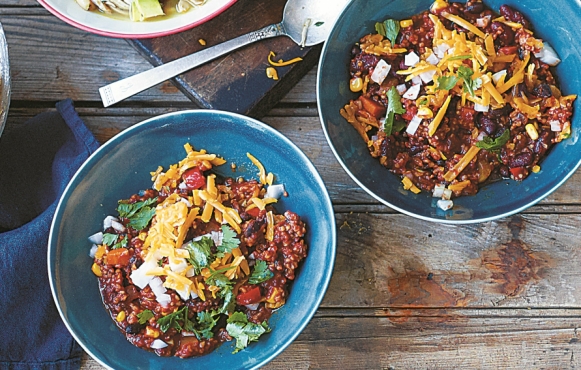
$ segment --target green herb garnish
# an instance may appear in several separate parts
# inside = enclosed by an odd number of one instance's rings
[[[248,281],[249,284],[258,284],[271,279],[274,275],[268,267],[266,261],[260,260],[256,260],[253,271]]]
[[[314,25],[317,27],[319,27],[323,25],[325,23],[321,21],[318,22],[317,21]]]
[[[220,271],[215,271],[207,278],[206,282],[207,284],[219,287],[220,289],[217,294],[221,298],[223,299],[223,303],[222,307],[217,311],[220,313],[229,313],[234,311],[235,305],[235,301],[233,291],[233,283]]]
[[[438,85],[436,89],[439,90],[451,90],[456,84],[459,80],[459,78],[455,76],[442,76],[438,78]]]
[[[388,19],[383,22],[378,22],[375,24],[375,28],[378,33],[388,38],[393,46],[395,44],[397,36],[400,30],[400,23],[397,21],[392,19]]]
[[[179,310],[160,318],[157,321],[162,332],[167,332],[170,328],[174,328],[176,331],[181,332],[182,330],[191,331],[195,331],[193,324],[188,317],[188,307],[184,306]],[[179,323],[183,321],[183,326]]]
[[[127,247],[128,241],[127,237],[122,238],[124,239],[119,240],[120,235],[117,234],[105,233],[103,235],[103,244],[104,244],[110,247],[110,249],[114,249],[123,248]]]
[[[153,312],[151,310],[147,309],[137,314],[138,320],[139,318],[139,323],[143,325],[144,324],[149,321],[149,319],[153,318],[154,316]]]
[[[256,324],[248,321],[247,316],[241,312],[235,312],[228,318],[226,328],[227,331],[230,336],[236,339],[236,346],[233,352],[234,354],[247,347],[250,342],[257,341],[262,334],[267,333],[271,330],[266,322],[260,324]]]
[[[241,241],[236,238],[236,233],[231,228],[226,225],[222,225],[221,229],[223,234],[221,245],[217,246],[218,252],[216,255],[219,257],[223,257],[225,253],[231,253],[233,249],[237,248]]]
[[[120,217],[129,219],[128,225],[136,230],[141,230],[147,227],[155,213],[155,205],[157,201],[157,197],[155,198],[151,198],[144,201],[133,203],[119,203],[117,210],[118,210]]]
[[[192,241],[183,246],[184,249],[188,250],[189,254],[188,262],[193,266],[195,274],[200,274],[202,269],[209,266],[213,262],[214,258],[212,255],[211,248],[214,244],[213,240],[207,236],[203,236],[200,240],[196,241]]]
[[[474,91],[480,87],[482,82],[480,78],[473,80],[472,76],[475,72],[470,68],[463,65],[458,68],[458,77],[462,78],[464,82],[464,90],[468,92],[472,96],[474,97]]]
[[[481,149],[485,149],[489,151],[496,151],[501,149],[508,141],[510,137],[510,130],[506,129],[500,136],[495,139],[491,139],[490,137],[484,137],[482,141],[476,143],[475,145]]]
[[[463,60],[472,58],[472,56],[470,55],[457,55],[459,56],[454,56],[447,59],[449,61],[459,60]]]
[[[392,86],[387,92],[387,97],[388,101],[387,112],[383,127],[383,130],[387,136],[391,135],[393,131],[394,122],[395,114],[402,114],[406,112],[402,105],[400,100],[400,96],[395,86]]]

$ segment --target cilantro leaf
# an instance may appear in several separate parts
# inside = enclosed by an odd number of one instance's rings
[[[159,325],[161,331],[165,333],[171,328],[173,328],[179,332],[181,332],[184,328],[180,324],[181,320],[184,324],[185,328],[192,329],[190,321],[188,318],[188,306],[184,306],[179,310],[160,318],[157,321]]]
[[[119,203],[117,210],[118,210],[120,217],[126,218],[130,220],[127,226],[130,226],[136,230],[140,230],[144,229],[148,225],[155,213],[155,205],[157,201],[157,197],[155,198],[150,198],[144,201],[128,204],[130,203]]]
[[[235,312],[228,318],[226,328],[228,334],[236,340],[236,346],[233,352],[234,354],[247,347],[250,342],[257,341],[262,334],[267,333],[271,330],[266,322],[259,324],[249,322],[245,314],[241,312]]]
[[[407,126],[405,122],[401,120],[398,120],[393,123],[392,133],[399,132]]]
[[[392,86],[387,92],[388,104],[386,117],[384,121],[383,130],[387,136],[391,135],[393,131],[394,120],[395,114],[402,114],[406,112],[401,103],[400,96],[395,86]]]
[[[230,253],[233,249],[237,248],[240,243],[240,240],[236,238],[236,233],[230,227],[226,225],[222,225],[221,229],[223,234],[221,245],[217,246],[218,252],[216,255],[219,257],[223,257],[225,253]]]
[[[454,56],[447,59],[449,61],[459,60],[463,60],[472,58],[472,56],[470,55],[457,55],[459,56]]]
[[[235,298],[233,292],[233,282],[228,279],[221,271],[214,271],[206,280],[207,284],[219,287],[220,289],[217,294],[219,297],[223,299],[223,304],[218,313],[228,313],[233,311],[235,307]]]
[[[149,319],[153,318],[154,316],[153,312],[151,310],[147,309],[137,314],[138,320],[139,318],[139,323],[143,325],[144,324],[149,321]]]
[[[435,90],[451,90],[456,84],[459,80],[459,78],[455,76],[442,76],[438,78],[438,86]]]
[[[484,137],[482,141],[476,143],[475,145],[481,149],[485,149],[489,151],[496,151],[501,149],[508,141],[510,137],[510,130],[506,129],[500,136],[495,139],[491,139],[490,137]]]
[[[219,318],[219,313],[213,310],[211,312],[205,311],[199,312],[197,315],[198,328],[194,331],[199,340],[201,336],[202,338],[208,339],[212,338],[214,334],[212,330],[217,323]]]
[[[470,68],[463,65],[458,68],[458,76],[463,79],[464,83],[464,90],[468,92],[472,96],[474,96],[474,91],[480,87],[482,82],[480,78],[473,80],[472,76],[475,72]]]
[[[103,244],[110,246],[114,245],[116,243],[119,236],[118,234],[104,233],[103,236]]]
[[[114,244],[111,248],[111,249],[126,248],[128,244],[128,239],[129,238],[125,237],[118,242]]]
[[[392,19],[388,19],[383,22],[378,22],[375,24],[375,28],[378,33],[388,38],[393,46],[395,44],[397,36],[400,30],[400,25],[398,21]]]
[[[326,22],[318,21],[320,22],[316,22],[314,25],[317,27],[323,26],[322,25]]]
[[[211,248],[214,244],[213,240],[207,236],[203,236],[200,240],[196,241],[192,241],[186,244],[183,248],[188,250],[190,256],[187,261],[192,265],[196,274],[200,274],[202,268],[207,267],[212,263],[214,259],[212,255]]]
[[[274,275],[268,267],[266,261],[260,260],[256,260],[253,271],[248,281],[249,284],[259,284],[272,278]]]

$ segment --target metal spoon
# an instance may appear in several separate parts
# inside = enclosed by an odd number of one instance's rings
[[[330,33],[336,19],[349,0],[288,0],[284,9],[282,22],[270,25],[259,30],[246,34],[225,42],[164,64],[146,71],[118,81],[100,88],[99,92],[105,108],[109,106],[189,70],[251,43],[265,39],[280,36],[288,36],[296,43],[302,46],[312,46],[325,41]]]

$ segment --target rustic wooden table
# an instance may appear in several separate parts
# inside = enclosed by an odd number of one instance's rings
[[[378,203],[359,188],[344,172],[327,145],[317,116],[315,90],[316,69],[312,71],[262,120],[283,133],[305,151],[322,175],[331,196],[336,214],[338,234],[337,256],[332,281],[320,309],[299,338],[265,368],[272,369],[389,369],[512,368],[516,369],[549,368],[554,369],[575,368],[581,365],[581,347],[577,329],[581,324],[581,201],[578,196],[581,185],[581,174],[575,175],[560,189],[539,204],[518,215],[497,221],[465,226],[448,226],[425,222],[400,214]],[[12,100],[6,131],[14,128],[40,112],[54,109],[54,102],[72,97],[83,120],[102,144],[117,133],[144,119],[171,111],[193,108],[193,104],[168,81],[111,108],[103,109],[99,98],[98,87],[151,67],[126,41],[97,36],[72,28],[48,13],[32,0],[1,0],[0,19],[8,39],[13,82]],[[84,355],[82,369],[100,369],[101,365]]]

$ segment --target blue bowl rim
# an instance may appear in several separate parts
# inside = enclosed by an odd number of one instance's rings
[[[53,219],[51,223],[47,247],[47,266],[49,283],[54,302],[60,316],[68,331],[85,352],[101,365],[108,369],[115,370],[93,353],[80,339],[68,321],[60,305],[59,290],[53,275],[52,260],[51,256],[53,249],[52,245],[56,243],[57,236],[55,231],[65,207],[69,192],[73,190],[74,185],[85,169],[94,166],[93,162],[99,160],[101,156],[106,155],[109,148],[123,141],[143,126],[153,124],[157,121],[171,116],[208,114],[248,121],[257,125],[262,129],[277,137],[296,152],[308,166],[309,170],[317,182],[321,185],[320,189],[325,196],[327,212],[330,216],[330,262],[323,275],[323,289],[315,301],[313,306],[286,343],[277,347],[273,352],[259,363],[254,364],[252,369],[257,369],[267,364],[283,352],[286,348],[292,344],[309,323],[318,309],[328,289],[333,272],[336,257],[337,235],[335,214],[328,191],[318,171],[311,161],[300,148],[284,135],[272,127],[256,119],[236,113],[212,109],[191,109],[162,114],[142,121],[118,133],[102,145],[88,157],[75,173],[64,190],[58,202]]]

